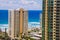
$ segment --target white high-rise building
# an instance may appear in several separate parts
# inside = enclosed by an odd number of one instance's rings
[[[9,33],[8,34],[10,38],[11,36],[11,39],[16,39],[22,36],[22,34],[26,34],[27,36],[28,32],[28,12],[22,9],[18,10],[9,10],[8,13],[8,19],[9,29]]]

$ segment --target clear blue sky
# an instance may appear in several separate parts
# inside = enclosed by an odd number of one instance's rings
[[[28,17],[29,22],[39,22],[40,20],[39,19],[40,15],[39,17],[40,13],[42,13],[42,11],[40,10],[29,10],[28,12],[29,14],[28,15],[29,19]],[[8,10],[0,10],[0,24],[8,24]]]

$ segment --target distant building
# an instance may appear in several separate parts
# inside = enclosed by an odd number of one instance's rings
[[[2,32],[1,28],[0,27],[0,32]]]
[[[31,32],[30,34],[31,38],[35,39],[36,40],[41,40],[42,36],[41,32]]]
[[[18,10],[9,10],[8,13],[8,19],[9,29],[9,33],[8,34],[11,38],[12,39],[19,38],[20,37],[21,39],[22,34],[26,34],[27,36],[28,32],[28,11],[26,11],[22,9]]]
[[[40,15],[40,31],[42,34],[42,12]]]
[[[40,27],[42,27],[42,12],[40,15]]]

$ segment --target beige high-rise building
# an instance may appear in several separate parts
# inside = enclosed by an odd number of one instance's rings
[[[9,33],[8,34],[11,38],[11,40],[14,39],[19,39],[20,38],[21,39],[22,34],[24,34],[28,35],[28,11],[26,9],[26,11],[22,9],[18,10],[9,10],[8,13],[8,19],[9,29]]]
[[[42,20],[42,40],[60,40],[60,0],[43,0],[43,7]]]

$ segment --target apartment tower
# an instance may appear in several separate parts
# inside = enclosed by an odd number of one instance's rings
[[[60,40],[60,0],[43,0],[43,7],[42,20],[42,40]]]
[[[9,10],[8,17],[9,30],[9,33],[8,34],[11,38],[11,40],[14,39],[21,39],[22,35],[22,34],[26,34],[27,36],[28,32],[28,14],[27,10],[25,10],[21,8],[20,10]]]

